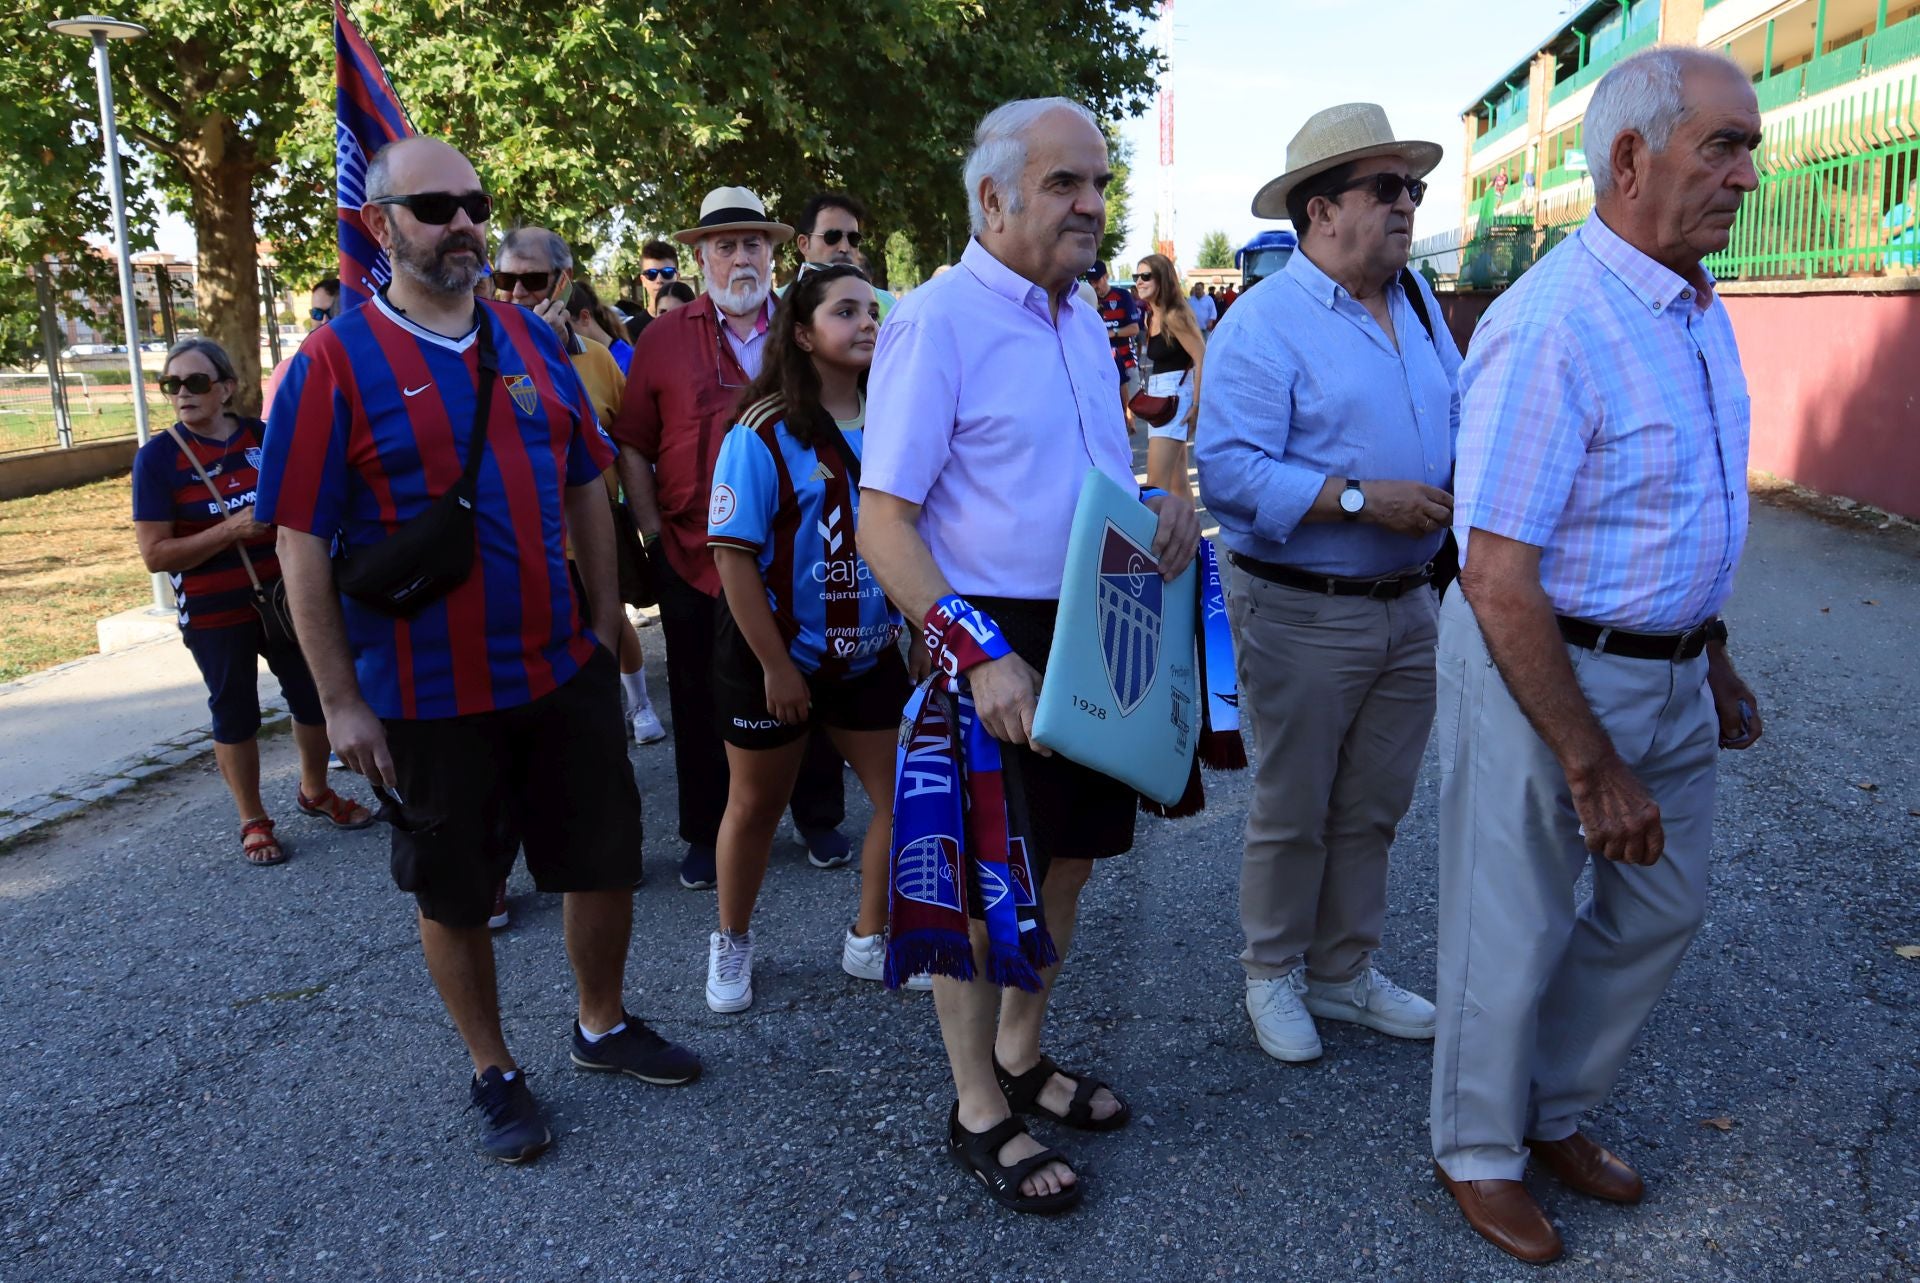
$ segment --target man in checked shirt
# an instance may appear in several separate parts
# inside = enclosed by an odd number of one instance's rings
[[[1580,1131],[1582,1116],[1606,1097],[1704,915],[1718,750],[1748,748],[1762,732],[1756,697],[1733,669],[1721,620],[1746,535],[1749,398],[1730,321],[1702,259],[1725,248],[1742,196],[1754,189],[1761,120],[1747,75],[1716,53],[1661,46],[1623,61],[1598,84],[1585,121],[1597,208],[1579,232],[1553,250],[1489,311],[1463,368],[1454,519],[1465,567],[1441,614],[1436,735],[1442,772],[1436,1046],[1430,1127],[1438,1174],[1475,1230],[1518,1259],[1543,1263],[1561,1254],[1560,1237],[1520,1180],[1530,1155],[1562,1184],[1595,1198],[1637,1203],[1643,1182],[1627,1164]],[[1594,890],[1576,907],[1574,886],[1590,864]]]

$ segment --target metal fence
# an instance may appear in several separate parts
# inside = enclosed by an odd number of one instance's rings
[[[65,368],[54,372],[0,372],[0,456],[135,436],[134,406],[130,376],[123,364],[118,370]],[[157,418],[166,408],[157,386],[157,356],[149,359],[145,391],[150,416]]]

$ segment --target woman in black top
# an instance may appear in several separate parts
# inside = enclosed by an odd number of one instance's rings
[[[1197,419],[1198,394],[1205,339],[1172,264],[1164,255],[1152,254],[1141,260],[1136,269],[1136,291],[1145,311],[1144,328],[1147,338],[1145,354],[1150,372],[1147,387],[1148,395],[1176,397],[1177,412],[1165,426],[1148,428],[1147,484],[1184,499],[1191,497],[1186,464],[1187,446]]]

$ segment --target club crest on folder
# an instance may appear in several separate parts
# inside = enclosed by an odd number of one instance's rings
[[[1108,520],[1105,526],[1099,561],[1097,619],[1105,670],[1119,716],[1126,717],[1138,708],[1155,683],[1162,632],[1163,584],[1156,561],[1149,552]]]

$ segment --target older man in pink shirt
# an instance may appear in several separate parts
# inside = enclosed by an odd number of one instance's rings
[[[1049,930],[1063,960],[1093,860],[1130,849],[1138,797],[1126,785],[1029,744],[1037,691],[1051,640],[1073,512],[1089,465],[1131,489],[1135,483],[1116,373],[1102,320],[1073,291],[1096,257],[1110,172],[1105,140],[1089,112],[1067,99],[1012,101],[980,124],[964,171],[974,235],[957,267],[903,298],[882,329],[870,381],[859,547],[878,580],[909,619],[921,618],[956,593],[991,618],[1013,651],[966,671],[981,725],[1001,742],[1009,832],[1023,838]],[[1038,993],[937,977],[934,997],[958,1095],[950,1126],[950,1151],[1004,1205],[1023,1211],[1056,1211],[1076,1201],[1081,1189],[1071,1164],[1027,1135],[1012,1115],[1023,1112],[1087,1130],[1112,1130],[1130,1117],[1122,1097],[1089,1075],[1063,1072],[1041,1052],[1042,1025],[1056,966],[1045,970]],[[1154,549],[1169,577],[1186,567],[1198,546],[1198,523],[1190,504],[1160,496],[1147,500],[1160,514]],[[976,973],[984,977],[984,931],[974,922]]]

